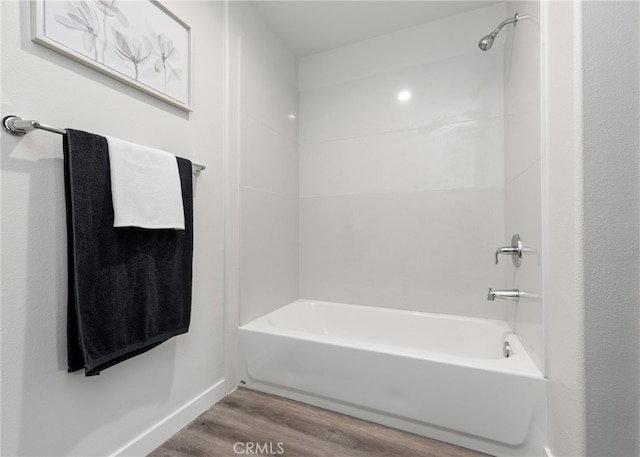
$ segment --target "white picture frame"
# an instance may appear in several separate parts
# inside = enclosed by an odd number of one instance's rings
[[[180,109],[191,113],[191,84],[192,46],[191,27],[155,0],[32,0],[32,41],[42,45]]]

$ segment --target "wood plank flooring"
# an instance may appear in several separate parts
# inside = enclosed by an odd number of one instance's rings
[[[149,457],[227,457],[259,455],[263,456],[274,455],[286,457],[479,457],[485,454],[429,439],[301,403],[243,388],[240,388],[212,407],[150,454]]]

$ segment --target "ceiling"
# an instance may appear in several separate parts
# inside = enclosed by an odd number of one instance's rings
[[[297,57],[302,57],[378,36],[398,30],[485,6],[499,1],[463,0],[417,1],[329,1],[307,0],[288,1],[268,0],[253,0],[253,4],[275,32]]]

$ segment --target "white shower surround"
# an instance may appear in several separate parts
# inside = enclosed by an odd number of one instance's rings
[[[540,456],[546,440],[546,381],[507,324],[500,321],[307,300],[299,300],[240,327],[239,341],[244,363],[241,376],[248,387],[337,411],[414,433],[498,456]],[[511,355],[506,359],[501,352],[504,340],[511,346]]]
[[[282,265],[266,265],[267,259],[291,259],[292,243],[277,242],[282,227],[290,228],[291,210],[255,202],[256,189],[264,187],[271,199],[287,200],[279,183],[288,183],[298,161],[282,162],[286,148],[263,133],[249,112],[264,113],[259,93],[290,93],[271,83],[283,80],[277,74],[242,99],[240,186],[241,265],[252,267],[240,283],[239,373],[248,386],[496,455],[541,455],[546,441],[546,382],[511,329],[502,321],[512,316],[513,302],[485,302],[486,286],[505,287],[506,264],[493,265],[493,251],[505,241],[504,64],[506,34],[500,36],[490,53],[480,53],[475,43],[507,14],[504,2],[301,59],[299,63],[300,121],[299,194],[287,191],[287,198],[299,197],[299,235],[285,237],[299,247],[299,291],[290,300],[282,300],[283,292],[292,295],[292,284],[270,279],[294,278]],[[510,359],[473,357],[424,349],[441,343],[415,340],[400,347],[390,343],[386,350],[373,339],[320,341],[320,335],[301,328],[276,329],[262,322],[290,308],[275,309],[298,296],[363,305],[362,309],[390,315],[432,316],[432,324],[471,322],[486,330],[498,326],[502,329],[487,339],[498,352],[507,333],[515,354]],[[253,74],[253,58],[273,54],[281,60],[274,40],[268,53],[249,27],[242,40],[243,74]],[[442,408],[421,419],[416,405],[429,394],[431,399],[444,401]],[[258,165],[260,156],[274,161],[267,174],[274,183],[256,185]],[[281,102],[260,123],[289,118]],[[422,388],[436,376],[448,392]],[[457,340],[477,345],[480,339],[460,330]],[[406,89],[413,93],[410,103],[398,104],[397,93]],[[401,325],[391,333],[391,339],[407,336]],[[407,310],[444,314],[439,316],[416,313]],[[430,334],[424,328],[415,335]],[[244,10],[236,4],[230,11]],[[342,316],[333,322],[346,323]]]
[[[487,287],[506,288],[506,266],[493,264],[494,250],[505,243],[504,140],[504,49],[507,33],[498,37],[491,52],[480,52],[476,42],[506,16],[506,4],[499,3],[300,59],[299,72],[300,104],[300,152],[299,297],[400,309],[506,320],[513,305],[502,301],[484,302]],[[396,96],[405,91],[413,95],[402,103]]]

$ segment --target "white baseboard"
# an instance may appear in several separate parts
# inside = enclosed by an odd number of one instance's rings
[[[222,379],[191,400],[135,438],[112,454],[110,457],[139,456],[145,456],[155,449],[181,429],[225,396],[225,380]]]
[[[544,450],[544,457],[553,457],[553,456],[549,448],[547,447],[545,447]]]

